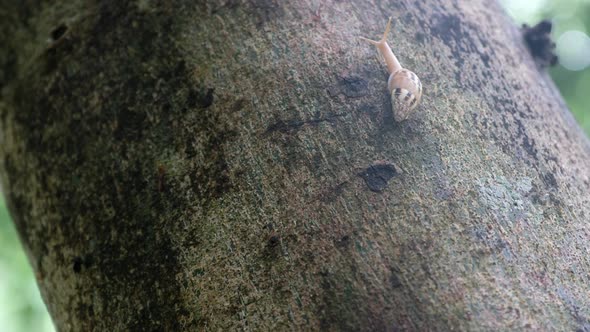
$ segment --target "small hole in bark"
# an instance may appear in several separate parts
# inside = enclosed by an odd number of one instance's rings
[[[278,245],[280,240],[278,235],[275,234],[275,235],[270,236],[268,242],[269,247],[274,247]]]
[[[343,249],[348,247],[350,245],[351,239],[349,235],[345,235],[340,238],[341,239],[336,240],[336,246]]]
[[[393,288],[398,288],[402,286],[402,285],[401,281],[397,275],[393,274],[392,274],[390,278],[390,283]]]
[[[50,35],[53,41],[55,41],[59,39],[67,32],[68,28],[65,24],[62,23],[51,31]]]
[[[195,106],[201,108],[206,108],[212,105],[214,98],[214,88],[206,88],[208,89],[190,90],[187,100],[187,104],[190,106]]]
[[[396,268],[391,268],[391,274],[389,280],[390,284],[392,288],[399,288],[403,286],[402,282],[399,276],[400,274],[400,270]]]
[[[76,274],[77,273],[81,272],[82,266],[82,261],[81,257],[75,257],[73,260],[73,270]]]

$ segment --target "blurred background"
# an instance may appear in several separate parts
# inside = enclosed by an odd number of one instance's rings
[[[586,133],[590,136],[590,104],[588,97],[590,90],[590,36],[590,0],[500,0],[506,10],[518,24],[525,23],[532,26],[544,19],[550,20],[553,24],[552,36],[556,44],[556,53],[559,58],[559,64],[548,71],[559,88],[570,109]]]
[[[590,39],[588,35],[590,28],[590,0],[500,0],[517,25],[526,23],[532,26],[544,19],[550,19],[554,24],[553,37],[557,45],[556,52],[559,57],[559,64],[549,70],[571,110],[585,131],[590,135],[590,103],[586,100],[590,91]],[[42,332],[55,331],[40,296],[33,274],[17,237],[0,190],[0,331],[11,332],[37,331]]]

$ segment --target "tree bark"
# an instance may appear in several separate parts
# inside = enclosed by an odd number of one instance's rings
[[[295,1],[255,0],[201,1],[32,1],[2,0],[0,61],[2,97],[0,108],[1,178],[14,221],[35,272],[44,299],[59,331],[121,330],[523,330],[590,330],[590,145],[546,74],[537,69],[517,29],[497,4],[482,0]],[[389,40],[401,63],[419,76],[425,88],[422,103],[406,122],[393,121],[385,67],[370,44],[358,40],[360,36],[378,39],[389,16],[395,17]]]

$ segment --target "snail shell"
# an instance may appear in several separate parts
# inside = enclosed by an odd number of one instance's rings
[[[387,43],[387,37],[390,30],[391,22],[391,17],[390,17],[383,36],[379,42],[362,37],[360,38],[375,45],[385,60],[390,75],[388,81],[388,90],[390,91],[393,111],[395,121],[400,122],[408,118],[412,111],[420,102],[422,94],[422,85],[417,75],[411,71],[403,68],[395,55]]]
[[[391,99],[394,117],[395,121],[400,122],[408,118],[414,108],[419,104],[422,94],[422,85],[417,75],[409,70],[403,68],[389,75],[388,84],[388,89],[391,94]]]

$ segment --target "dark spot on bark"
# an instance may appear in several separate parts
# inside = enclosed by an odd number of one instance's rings
[[[547,20],[543,20],[536,25],[531,27],[526,24],[523,24],[522,29],[524,40],[529,50],[535,61],[540,67],[544,68],[549,66],[553,66],[557,63],[558,59],[557,55],[554,53],[555,45],[551,38],[552,23]]]
[[[166,188],[165,173],[165,169],[164,167],[160,165],[158,168],[158,172],[157,179],[158,179],[157,184],[157,189],[159,193],[164,192],[164,191]]]
[[[516,102],[503,98],[497,98],[492,96],[493,102],[491,106],[501,112],[508,112],[515,115],[511,117],[502,116],[500,119],[501,123],[494,123],[494,127],[498,129],[500,125],[509,135],[510,139],[505,141],[497,138],[492,131],[490,134],[505,153],[510,154],[530,165],[534,162],[539,160],[537,147],[534,139],[529,136],[526,128],[522,120],[522,115],[519,114]],[[514,142],[518,142],[519,144],[514,145]]]
[[[345,249],[349,247],[350,247],[351,242],[351,238],[349,235],[345,235],[335,241],[335,245],[340,249]]]
[[[558,189],[558,185],[557,181],[555,177],[552,173],[546,173],[542,175],[543,179],[543,181],[545,184],[547,186],[554,189]]]
[[[328,91],[329,95],[333,97],[339,94],[343,94],[345,96],[349,98],[356,98],[364,96],[368,93],[368,81],[358,76],[353,76],[341,77],[335,87],[331,87]]]
[[[49,74],[57,70],[63,58],[65,58],[72,50],[72,46],[69,42],[65,42],[66,38],[60,38],[52,43],[45,51],[44,63],[42,73],[45,74]]]
[[[413,25],[415,20],[413,14],[412,14],[408,12],[403,17],[403,21],[404,23],[409,25]]]
[[[483,54],[482,52],[481,57],[482,61],[487,68],[489,68],[491,67],[490,62],[490,56],[487,54]]]
[[[423,44],[424,44],[426,37],[426,35],[424,33],[418,32],[415,35],[415,39],[418,43]]]
[[[462,38],[464,38],[464,33],[461,26],[461,20],[458,16],[454,15],[446,15],[440,14],[435,17],[436,20],[434,25],[430,29],[432,35],[436,37],[448,45],[456,41],[461,41]]]
[[[483,30],[478,26],[470,23],[458,15],[435,14],[433,18],[434,22],[430,28],[430,35],[438,39],[448,47],[451,53],[450,60],[454,62],[456,67],[455,72],[455,83],[460,87],[469,88],[474,91],[481,92],[483,84],[494,81],[484,79],[497,75],[498,71],[494,70],[494,64],[495,52],[494,48],[490,46],[490,42]],[[476,67],[480,69],[477,76],[470,75],[466,75],[464,69],[465,59],[472,59],[479,56],[483,65]]]
[[[280,240],[280,237],[276,234],[274,234],[270,236],[268,240],[268,246],[272,248],[277,246],[279,244]]]
[[[82,268],[82,258],[80,257],[75,257],[72,262],[73,271],[76,273],[80,273]]]
[[[63,23],[59,25],[50,32],[51,39],[54,41],[56,41],[58,40],[67,32],[68,28],[65,24],[63,24]]]
[[[387,185],[389,180],[398,174],[398,173],[393,165],[385,164],[376,164],[370,166],[359,174],[365,181],[370,190],[376,192],[380,192],[385,189]]]
[[[189,107],[207,108],[212,105],[214,98],[213,93],[215,88],[209,88],[207,89],[191,90],[187,98],[187,103]]]
[[[454,61],[457,68],[462,68],[464,64],[464,56],[467,56],[474,51],[473,41],[463,29],[460,16],[439,14],[434,16],[435,21],[434,25],[430,28],[431,35],[437,38],[447,45],[451,51],[452,59]],[[455,78],[458,84],[462,84],[461,70],[457,70],[455,74]]]
[[[265,242],[266,242],[265,246],[262,252],[262,255],[266,262],[271,263],[277,259],[278,259],[283,255],[283,251],[281,249],[281,242],[285,243],[285,238],[281,239],[281,237],[275,230],[271,230],[266,236]]]
[[[392,287],[393,288],[399,288],[403,285],[398,275],[399,273],[400,272],[396,269],[391,269],[391,275],[389,279],[390,284]]]
[[[526,134],[523,128],[522,135],[523,142],[522,146],[529,156],[533,158],[534,160],[538,160],[537,153],[537,149],[535,144],[534,139],[533,139],[526,135]],[[520,127],[521,123],[520,120],[517,120],[517,121]]]

